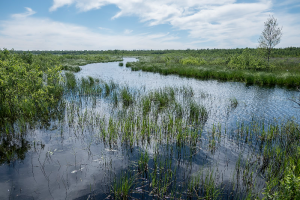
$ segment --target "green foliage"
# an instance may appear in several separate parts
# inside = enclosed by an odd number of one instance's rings
[[[271,126],[267,132],[263,132],[261,136],[262,143],[264,146],[262,154],[263,162],[261,167],[261,171],[265,174],[267,185],[264,194],[266,199],[300,199],[300,149],[299,145],[300,135],[299,126],[293,122],[289,122],[284,125],[280,127],[275,127]]]
[[[121,177],[115,179],[112,185],[112,187],[111,192],[115,200],[124,200],[129,199],[133,189],[134,189],[136,176],[132,173],[130,172],[125,173],[127,172],[121,174]]]
[[[267,69],[271,67],[264,59],[257,55],[252,54],[250,50],[249,49],[245,49],[241,55],[235,55],[231,57],[229,62],[228,65],[231,69],[251,69],[258,70]]]
[[[65,80],[66,86],[67,88],[72,90],[73,88],[74,90],[77,84],[76,79],[74,73],[70,72],[66,72],[65,75],[66,79],[65,77],[66,82]]]
[[[133,95],[129,92],[129,88],[128,87],[124,87],[121,91],[121,98],[123,102],[124,107],[125,106],[128,106],[132,104],[134,100],[133,97]]]
[[[0,68],[0,118],[13,121],[20,117],[30,119],[37,118],[40,116],[47,115],[50,111],[51,107],[55,106],[61,98],[63,90],[61,83],[62,79],[60,72],[61,68],[58,66],[50,66],[46,64],[42,66],[37,62],[32,62],[32,54],[23,54],[20,56],[13,54],[6,50],[1,52],[1,53]]]
[[[206,121],[208,117],[208,113],[205,107],[203,106],[198,105],[195,101],[191,101],[190,104],[189,108],[190,112],[190,119],[195,122],[197,123],[199,120],[203,122],[207,122]]]
[[[74,72],[78,72],[82,70],[81,69],[79,66],[62,66],[62,70],[70,71]]]
[[[189,58],[184,58],[179,61],[184,65],[206,65],[207,63],[203,58],[191,57],[187,57]]]
[[[126,65],[126,67],[131,67],[133,65],[129,62],[127,62]]]
[[[144,152],[146,153],[141,153],[140,158],[138,162],[138,168],[139,172],[144,172],[148,170],[148,168],[149,156],[147,151]]]

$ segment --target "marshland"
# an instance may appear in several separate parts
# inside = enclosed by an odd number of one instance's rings
[[[145,51],[89,51],[23,52],[4,49],[0,51],[0,131],[0,199],[300,199],[300,141],[299,118],[300,48],[274,49],[270,63],[260,56],[256,49],[246,49],[224,49]]]

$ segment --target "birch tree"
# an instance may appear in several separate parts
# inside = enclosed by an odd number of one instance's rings
[[[264,49],[265,49],[267,60],[268,58],[268,63],[273,49],[276,45],[280,43],[281,38],[282,34],[282,28],[278,27],[277,19],[276,19],[272,16],[270,16],[264,24],[264,29],[258,41],[259,43],[259,48]]]

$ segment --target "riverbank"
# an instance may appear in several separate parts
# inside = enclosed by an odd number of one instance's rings
[[[159,73],[165,75],[171,74],[175,74],[186,77],[192,77],[205,80],[209,79],[213,79],[223,81],[228,81],[243,82],[250,85],[254,84],[262,86],[275,86],[275,85],[287,87],[296,88],[300,85],[300,58],[289,58],[285,59],[281,58],[276,58],[271,61],[272,69],[239,69],[231,68],[226,62],[225,58],[217,60],[218,58],[214,59],[216,60],[206,61],[204,58],[202,63],[191,63],[185,64],[179,61],[174,60],[170,59],[169,61],[163,58],[146,57],[142,57],[139,62],[132,63],[128,64],[135,72],[140,70],[150,72]]]

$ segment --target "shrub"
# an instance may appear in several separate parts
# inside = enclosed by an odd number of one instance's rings
[[[189,58],[184,58],[180,60],[181,64],[186,65],[203,65],[207,64],[207,60],[206,62],[203,58],[191,57],[187,57]]]
[[[234,55],[231,57],[229,62],[228,65],[231,69],[252,69],[256,70],[267,69],[274,67],[272,65],[268,65],[268,63],[262,58],[258,55],[253,55],[248,48],[246,48],[241,55]]]

